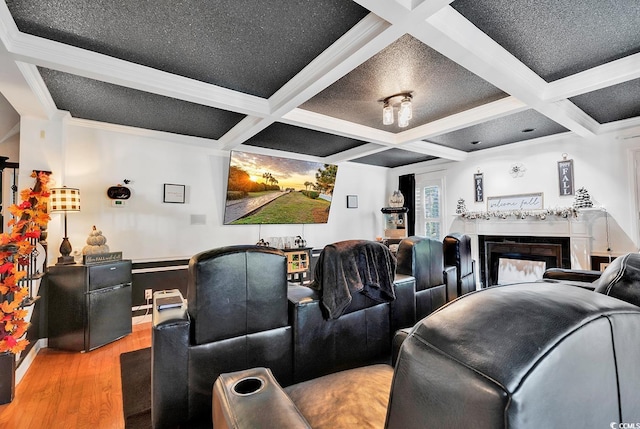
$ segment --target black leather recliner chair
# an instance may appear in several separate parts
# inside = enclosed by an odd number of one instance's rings
[[[200,253],[190,258],[188,275],[187,307],[157,311],[155,301],[162,293],[154,293],[154,306],[152,336],[152,423],[154,428],[182,426],[191,427],[200,424],[200,420],[210,424],[212,385],[220,373],[260,366],[270,367],[278,381],[284,385],[292,382],[293,372],[292,329],[288,322],[286,267],[286,257],[282,251],[259,246],[229,246]]]
[[[471,248],[471,238],[467,235],[456,233],[451,233],[445,237],[443,241],[444,263],[447,266],[456,266],[457,292],[457,296],[461,296],[469,292],[476,290],[475,261],[473,260]]]
[[[399,244],[397,254],[397,273],[415,277],[416,291],[415,295],[416,309],[416,316],[415,322],[428,315],[441,306],[457,297],[457,271],[455,266],[444,266],[443,242],[424,237],[413,236],[403,239]]]
[[[397,329],[413,325],[415,316],[415,283],[413,277],[402,275],[395,276],[395,259],[387,247],[380,243],[363,240],[348,240],[325,246],[319,258],[314,275],[314,285],[310,287],[290,284],[288,293],[290,318],[293,327],[294,361],[294,381],[298,382],[346,369],[378,363],[389,363],[391,358],[391,344],[393,335]],[[393,293],[393,298],[380,293],[385,288]],[[372,290],[368,292],[364,289],[370,286]]]
[[[604,271],[563,269],[558,268],[554,268],[546,270],[543,276],[543,281],[548,282],[556,282],[567,283],[600,293],[618,298],[636,305],[640,307],[640,253],[633,252],[618,257],[611,262]]]
[[[640,421],[640,402],[636,399],[640,385],[640,373],[637,369],[637,357],[640,353],[640,307],[615,298],[569,285],[540,282],[498,286],[469,293],[438,310],[417,324],[403,343],[395,368],[378,365],[334,374],[281,389],[266,368],[257,368],[219,376],[214,387],[213,419],[216,429],[259,427],[262,421],[274,422],[279,427],[297,428],[320,427],[342,428],[353,427],[422,428],[471,427],[479,429],[529,429],[574,427],[598,429],[620,423]]]

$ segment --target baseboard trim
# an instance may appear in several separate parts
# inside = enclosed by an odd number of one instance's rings
[[[35,344],[29,351],[21,363],[16,369],[16,385],[19,384],[22,379],[35,359],[40,350],[48,347],[48,338],[43,338],[38,340]]]
[[[134,316],[132,319],[132,324],[135,325],[142,323],[150,322],[152,321],[152,317],[151,313],[140,316]]]

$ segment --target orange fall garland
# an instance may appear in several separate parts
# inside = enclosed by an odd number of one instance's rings
[[[49,218],[47,211],[47,202],[49,197],[48,182],[50,176],[46,173],[35,173],[31,176],[37,178],[37,185],[32,189],[22,190],[21,195],[22,203],[12,205],[9,210],[13,217],[8,223],[11,232],[0,234],[0,353],[6,352],[17,353],[25,349],[29,341],[23,337],[30,324],[24,320],[28,312],[22,306],[29,293],[28,288],[19,283],[27,274],[24,268],[29,264],[30,256],[34,249],[33,239],[38,239],[41,233],[41,229],[47,225]]]

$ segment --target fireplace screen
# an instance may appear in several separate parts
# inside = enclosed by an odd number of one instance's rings
[[[479,258],[483,283],[482,287],[488,287],[493,285],[534,280],[540,279],[545,270],[551,268],[570,268],[571,264],[569,259],[570,253],[569,245],[571,240],[567,237],[498,236],[478,235]],[[512,273],[518,273],[516,277],[504,277]],[[501,274],[499,279],[499,270]]]
[[[533,282],[541,279],[546,269],[546,262],[522,259],[499,258],[498,269],[498,284],[502,285],[507,284],[525,282]]]

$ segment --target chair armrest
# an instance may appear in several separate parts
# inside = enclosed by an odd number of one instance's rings
[[[580,270],[556,268],[550,268],[545,271],[543,275],[543,279],[557,280],[564,281],[573,281],[588,282],[590,283],[600,278],[602,271],[586,270]]]
[[[454,266],[444,266],[444,279],[446,287],[446,302],[450,302],[458,297],[457,272],[457,268]]]
[[[306,303],[304,302],[320,301],[319,291],[306,286],[297,285],[289,283],[287,292],[287,296],[290,303],[295,304]]]
[[[152,331],[151,384],[151,404],[152,428],[173,427],[188,420],[188,358],[190,319],[185,305],[175,308],[157,310],[156,299],[177,293],[182,296],[178,290],[155,292],[153,296]]]
[[[416,322],[415,283],[415,278],[411,276],[403,274],[395,274],[394,284],[396,299],[391,302],[391,333],[399,329],[413,326]]]
[[[311,428],[296,406],[275,379],[269,369],[263,368],[252,368],[252,369],[229,373],[221,374],[214,384],[213,393],[212,413],[213,425],[216,429],[251,429],[268,425],[275,428]]]
[[[410,333],[412,328],[404,328],[396,331],[392,340],[392,366],[395,367],[399,354],[401,347],[403,343]]]

